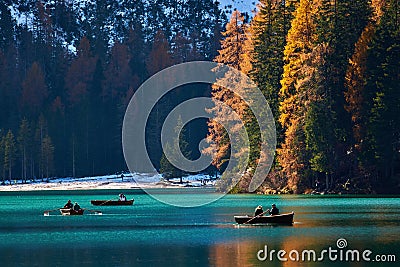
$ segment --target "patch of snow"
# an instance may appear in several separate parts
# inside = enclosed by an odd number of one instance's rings
[[[92,176],[77,178],[71,177],[53,178],[45,179],[30,180],[24,185],[20,180],[6,181],[4,186],[0,186],[0,191],[21,191],[44,190],[60,190],[105,189],[118,189],[164,187],[203,187],[201,186],[211,187],[215,185],[215,179],[211,179],[207,174],[196,174],[183,177],[183,183],[181,184],[179,178],[170,179],[169,181],[165,181],[162,177],[162,175],[157,173],[139,173],[119,172],[121,173],[98,176]]]
[[[32,27],[34,19],[34,15],[33,12],[20,12],[17,7],[13,6],[15,5],[11,5],[7,8],[9,8],[12,18],[16,19],[17,25],[26,25],[28,29],[32,30],[33,29]]]

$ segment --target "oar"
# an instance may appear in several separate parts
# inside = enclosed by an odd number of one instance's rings
[[[49,216],[49,213],[57,210],[60,210],[62,208],[58,208],[56,209],[44,211],[44,215],[43,213],[44,216]]]
[[[104,202],[97,206],[99,206],[103,205],[109,202],[114,200],[115,199],[112,199],[108,200]]]
[[[95,213],[97,215],[102,215],[102,212],[98,210],[83,209],[83,210],[87,210],[87,211]]]
[[[260,217],[261,216],[270,211],[269,209],[264,212],[256,216],[255,216],[244,223],[245,224],[249,223],[250,222],[256,218]]]

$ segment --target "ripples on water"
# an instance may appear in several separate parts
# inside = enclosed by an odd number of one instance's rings
[[[177,208],[160,203],[139,190],[128,190],[123,193],[129,198],[135,198],[134,206],[123,207],[95,207],[90,205],[90,199],[114,199],[120,192],[115,190],[93,190],[91,191],[76,191],[0,193],[0,254],[2,266],[136,266],[141,265],[162,266],[280,266],[285,264],[277,261],[269,262],[260,262],[257,258],[257,252],[267,244],[272,249],[313,249],[320,250],[330,246],[334,247],[338,238],[346,238],[349,248],[364,249],[368,248],[380,253],[398,253],[400,229],[399,227],[400,199],[396,197],[291,196],[229,195],[213,203],[195,208]],[[233,219],[233,215],[252,214],[255,207],[261,204],[265,209],[272,203],[276,203],[282,212],[295,211],[294,226],[238,226]],[[94,210],[101,210],[103,215],[87,213],[83,216],[60,216],[57,211],[51,212],[49,216],[43,216],[44,211],[61,207],[68,199],[79,202],[82,207]],[[287,266],[352,266],[356,263],[330,262],[319,263],[314,262],[289,262]],[[185,202],[196,196],[195,189],[189,189],[190,193],[171,194],[171,198],[180,198]],[[365,266],[365,263],[359,262],[357,266]]]

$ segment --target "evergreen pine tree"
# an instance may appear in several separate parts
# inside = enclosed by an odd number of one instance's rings
[[[365,156],[363,161],[366,166],[369,166],[379,179],[371,182],[379,182],[379,187],[386,186],[390,187],[395,176],[399,171],[398,167],[399,165],[400,131],[400,122],[398,114],[400,111],[400,94],[398,88],[400,74],[398,66],[400,62],[400,21],[398,13],[399,7],[398,1],[392,0],[386,3],[383,9],[383,14],[374,39],[368,51],[366,92],[369,97],[370,105],[369,119],[367,123],[367,132]]]
[[[10,183],[13,177],[13,168],[15,163],[17,150],[14,135],[11,130],[9,130],[5,137],[3,142],[4,150],[4,168],[6,171],[6,175]]]
[[[41,149],[43,151],[41,159],[41,166],[43,173],[46,178],[48,178],[53,174],[54,168],[54,146],[51,139],[47,134],[42,140]]]
[[[23,182],[26,182],[27,178],[28,157],[30,153],[31,144],[33,140],[31,135],[30,126],[27,120],[27,119],[24,118],[21,122],[17,139],[19,149],[19,153],[21,160],[21,178]]]
[[[0,4],[0,50],[5,51],[7,50],[11,42],[13,42],[13,19],[11,15],[11,12],[6,2],[2,1]]]
[[[331,51],[326,59],[326,64],[329,74],[325,83],[326,90],[329,98],[329,106],[334,114],[332,118],[332,125],[335,137],[332,141],[331,147],[336,147],[334,151],[335,155],[334,160],[335,164],[334,171],[332,175],[332,184],[336,184],[342,176],[349,176],[353,167],[353,162],[354,156],[349,152],[353,143],[352,139],[351,119],[345,108],[346,104],[345,100],[346,82],[345,78],[349,60],[353,54],[355,46],[367,24],[371,14],[371,10],[367,1],[358,0],[351,2],[341,0],[329,1],[324,0],[320,2],[317,20],[317,33],[319,42],[323,42],[329,44]]]
[[[358,160],[360,161],[361,169],[366,170],[365,153],[367,150],[366,143],[367,133],[368,115],[371,108],[371,97],[366,90],[365,86],[367,79],[367,68],[368,52],[376,33],[377,28],[380,23],[380,19],[382,15],[383,0],[375,0],[371,2],[373,10],[373,15],[365,28],[356,44],[354,53],[349,61],[349,65],[346,74],[345,87],[348,89],[345,91],[346,109],[351,115],[354,140],[354,149],[350,150],[355,153]]]
[[[283,73],[284,57],[284,50],[286,43],[286,38],[293,15],[292,15],[297,1],[289,1],[261,0],[258,6],[258,11],[255,15],[248,30],[249,39],[248,37],[249,46],[251,46],[245,54],[249,58],[243,62],[249,61],[250,66],[247,72],[251,76],[265,96],[275,117],[278,135],[278,146],[282,141],[280,134],[282,130],[278,122],[279,116],[279,97],[280,81]]]
[[[0,172],[1,178],[2,180],[1,185],[5,185],[5,168],[4,162],[5,150],[4,152],[5,146],[5,137],[3,134],[3,129],[0,129]]]
[[[179,115],[177,122],[177,124],[174,130],[174,136],[178,137],[177,140],[178,144],[174,144],[166,143],[164,150],[169,152],[167,153],[176,159],[180,158],[179,157],[179,152],[175,149],[179,149],[182,154],[188,159],[190,159],[191,153],[188,148],[188,145],[185,128],[181,128],[183,127],[182,119]],[[176,167],[169,161],[163,152],[160,162],[160,172],[164,178],[168,180],[172,178],[180,178],[180,183],[182,183],[182,178],[186,173],[186,172]],[[179,132],[180,128],[182,130]]]

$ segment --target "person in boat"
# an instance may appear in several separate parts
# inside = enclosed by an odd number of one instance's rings
[[[67,200],[69,201],[64,205],[64,208],[68,209],[72,209],[73,208],[73,204],[72,204],[71,200]]]
[[[78,211],[82,208],[80,206],[76,201],[73,208],[75,211]]]
[[[121,193],[119,195],[119,201],[126,201],[127,200],[125,195]]]
[[[272,203],[271,208],[272,206],[271,210],[268,209],[269,214],[272,215],[279,215],[279,210],[274,203],[273,205]]]
[[[255,215],[253,216],[258,216],[264,212],[262,207],[260,204],[255,210]]]

